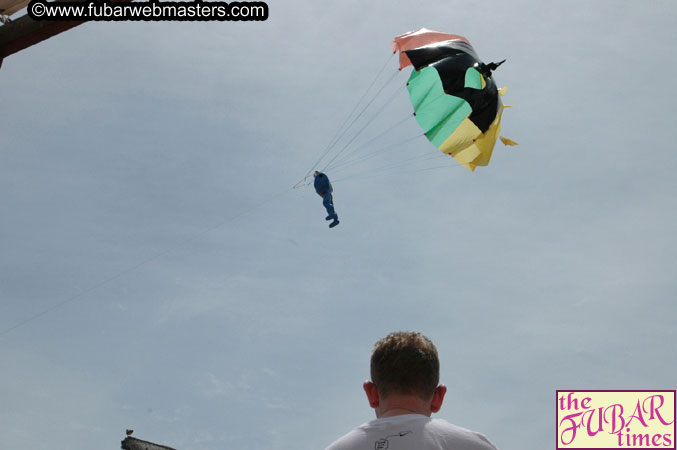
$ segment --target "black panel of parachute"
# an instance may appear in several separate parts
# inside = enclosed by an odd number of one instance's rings
[[[488,69],[479,59],[470,45],[462,41],[449,41],[438,46],[421,48],[405,51],[416,71],[430,65],[437,70],[445,93],[461,98],[467,101],[472,109],[469,119],[483,132],[487,131],[494,120],[499,110],[499,97],[497,88]],[[483,76],[486,85],[481,90],[465,86],[466,72],[469,68],[476,68]]]

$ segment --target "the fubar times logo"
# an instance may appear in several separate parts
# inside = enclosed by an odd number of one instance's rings
[[[600,450],[633,449],[676,449],[675,390],[641,391],[606,391],[600,390],[578,391],[556,390],[557,450],[570,449]]]

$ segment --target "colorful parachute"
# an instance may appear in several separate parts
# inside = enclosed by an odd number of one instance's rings
[[[505,89],[498,90],[490,73],[502,63],[483,64],[467,39],[461,36],[422,29],[395,37],[392,44],[394,52],[400,51],[400,70],[411,64],[414,68],[407,84],[411,102],[414,108],[416,120],[423,129],[427,138],[441,151],[454,157],[457,162],[472,171],[478,166],[488,166],[496,140],[499,136],[501,118],[504,107],[499,97],[505,93]],[[501,137],[502,142],[506,145],[516,145],[514,141]]]

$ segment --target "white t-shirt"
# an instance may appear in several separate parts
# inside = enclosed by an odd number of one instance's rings
[[[444,420],[431,418],[421,414],[408,414],[373,420],[356,428],[330,445],[326,450],[456,450],[498,450],[484,435],[454,425]]]

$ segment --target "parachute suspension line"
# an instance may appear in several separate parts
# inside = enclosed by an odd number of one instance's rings
[[[390,171],[390,169],[407,165],[413,161],[419,160],[419,161],[443,157],[442,153],[426,151],[426,152],[393,161],[383,166],[379,166],[375,168],[365,168],[359,171],[341,178],[336,179],[337,182],[356,178],[364,178],[359,175],[367,174],[371,174]],[[405,145],[424,136],[423,134],[419,134],[396,143],[384,146],[378,149],[368,156],[363,157],[366,160],[372,158],[382,151],[395,149],[408,151],[410,149]]]
[[[331,164],[361,133],[371,122],[382,109],[395,98],[394,94],[391,99],[386,102],[383,106],[376,114],[372,115],[371,119],[352,137],[348,143],[344,145],[330,161],[325,166],[322,170],[326,170]],[[362,110],[351,122],[349,126],[344,130],[346,131],[352,127],[356,122],[367,110],[376,99],[390,83],[398,74],[398,72],[394,72],[392,76],[388,80],[371,99],[365,106]],[[342,136],[345,135],[345,132],[344,132]]]
[[[463,167],[463,166],[459,164],[454,164],[450,165],[448,164],[444,164],[446,165],[441,165],[424,168],[417,169],[410,171],[413,173],[417,172],[430,171],[440,169],[448,169],[459,168]]]
[[[401,170],[390,170],[399,166],[405,165],[409,162],[403,163],[394,164],[386,168],[384,168],[361,172],[347,177],[337,179],[333,181],[335,183],[347,180],[372,178],[380,176],[386,176],[396,174],[408,174],[426,171],[430,171],[440,169],[450,169],[464,167],[459,164],[445,164],[416,169],[408,168]],[[414,158],[422,161],[427,160],[431,161],[437,159],[444,158],[445,154],[431,154],[419,155]]]
[[[329,151],[341,138],[350,127],[355,120],[346,128],[344,129],[349,120],[355,113],[360,105],[364,100],[374,85],[390,62],[393,55],[390,55],[386,60],[381,68],[371,82],[358,101],[355,105],[353,109],[347,117],[339,128],[334,136],[330,141],[328,147]],[[362,113],[368,106],[368,105],[364,107]],[[378,96],[377,92],[374,97]]]
[[[443,158],[443,155],[437,152],[427,152],[418,154],[402,160],[389,164],[378,169],[371,171],[375,173],[382,172],[390,172],[391,169],[409,165],[411,162],[420,161],[425,161]],[[407,170],[411,171],[414,169],[409,169]]]
[[[390,97],[381,106],[367,121],[360,130],[356,132],[353,136],[337,153],[325,166],[322,170],[327,170],[331,165],[356,139],[390,103],[396,98],[399,91],[407,85],[400,85],[395,90]],[[385,88],[395,77],[400,72],[395,72],[391,78],[388,81],[379,91],[360,114],[355,119],[351,124],[352,125],[358,119]]]
[[[336,132],[334,136],[316,162],[308,171],[302,180],[293,187],[295,188],[310,184],[305,182],[313,171],[331,150],[355,121],[355,118],[347,128],[346,125],[364,100],[376,82],[381,76],[384,71],[391,61],[395,53],[391,53],[386,60],[369,85],[351,111]],[[371,102],[371,101],[364,107],[362,112],[366,109]],[[377,92],[374,97],[378,96]]]
[[[398,127],[411,118],[410,113],[408,115],[385,130],[362,144],[361,144],[348,153],[339,161],[338,161],[331,167],[332,171],[336,171],[336,169],[346,167],[359,162],[365,159],[369,159],[368,155],[373,155],[384,149],[390,148],[390,145],[383,146],[376,150],[362,155],[355,159],[349,159],[359,151],[367,147],[374,142]],[[417,138],[424,135],[421,133],[401,143],[405,143],[412,139]]]
[[[338,164],[332,169],[333,173],[339,172],[350,166],[354,166],[361,163],[373,158],[384,152],[386,150],[391,150],[400,147],[400,148],[405,144],[424,136],[426,134],[420,133],[398,142],[394,144],[389,144],[382,146],[355,159]]]

